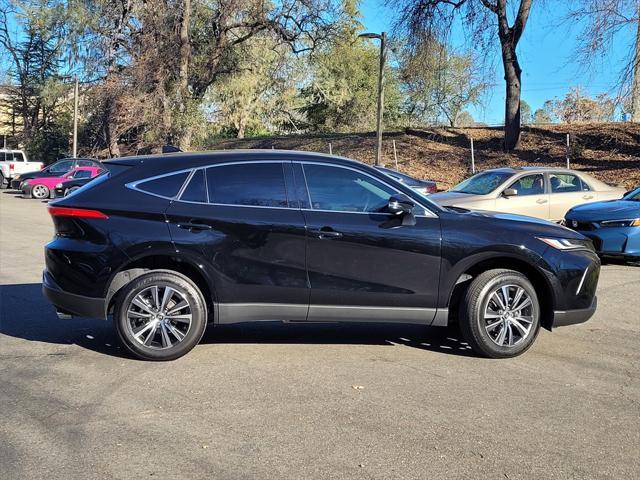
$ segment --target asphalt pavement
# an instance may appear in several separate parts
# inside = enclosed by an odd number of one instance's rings
[[[59,320],[40,292],[44,245],[54,232],[44,204],[0,191],[0,479],[9,479],[333,479],[509,479],[640,478],[640,266],[604,265],[600,282],[598,312],[588,323],[541,332],[534,346],[523,356],[508,360],[488,360],[474,356],[455,331],[396,325],[326,325],[246,324],[209,329],[200,345],[182,359],[164,364],[133,360],[121,350],[110,322],[86,319]]]

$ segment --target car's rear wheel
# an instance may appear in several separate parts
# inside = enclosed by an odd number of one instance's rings
[[[161,361],[179,358],[187,353],[198,344],[205,330],[207,317],[206,303],[198,287],[186,277],[175,272],[165,271],[151,271],[133,280],[119,291],[114,306],[114,323],[120,339],[127,350],[140,359]]]
[[[41,184],[37,184],[32,186],[31,194],[32,198],[39,199],[45,199],[49,197],[50,193],[49,188],[45,185]]]
[[[533,344],[540,327],[540,305],[536,291],[526,276],[516,270],[496,269],[483,272],[474,279],[466,292],[460,312],[460,327],[463,335],[473,350],[482,355],[493,358],[504,358],[517,356],[525,351]]]
[[[0,173],[0,189],[5,188],[5,187],[8,188],[9,187],[10,179],[8,182],[7,180],[1,172]]]

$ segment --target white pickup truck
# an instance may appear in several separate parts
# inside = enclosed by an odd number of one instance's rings
[[[26,155],[22,150],[0,149],[0,188],[4,188],[9,186],[12,178],[26,172],[43,169],[44,165],[42,162],[29,162]]]

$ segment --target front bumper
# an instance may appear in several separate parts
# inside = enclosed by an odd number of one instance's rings
[[[14,190],[21,190],[20,185],[21,187],[22,181],[22,180],[18,178],[15,178],[11,180],[10,184],[10,188]]]
[[[581,309],[564,311],[554,311],[553,328],[557,327],[583,323],[590,319],[595,313],[597,306],[597,297],[594,297],[591,306],[585,309]]]
[[[106,319],[106,302],[104,298],[100,298],[88,297],[70,293],[63,290],[58,286],[49,272],[45,270],[43,274],[42,288],[44,296],[60,311],[77,316],[102,319]]]
[[[31,185],[23,185],[21,189],[23,197],[26,198],[32,198],[31,192],[32,188]]]

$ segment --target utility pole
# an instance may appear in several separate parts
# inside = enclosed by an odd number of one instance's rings
[[[386,62],[386,32],[382,32],[381,34],[371,33],[364,33],[359,35],[359,37],[380,40],[380,59],[379,64],[378,87],[377,110],[377,124],[376,128],[377,140],[376,159],[375,164],[379,166],[382,164],[382,136],[383,120],[384,98],[384,69]]]
[[[73,131],[73,152],[72,157],[75,158],[77,157],[77,140],[78,118],[78,107],[79,85],[77,76],[75,81],[74,96],[74,108]]]

